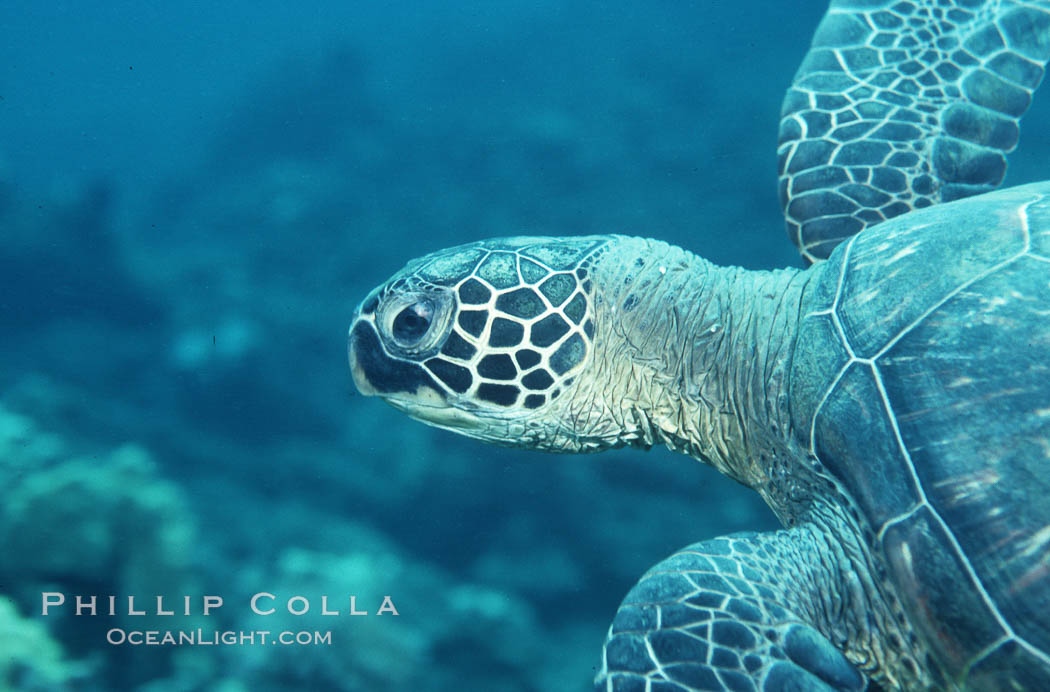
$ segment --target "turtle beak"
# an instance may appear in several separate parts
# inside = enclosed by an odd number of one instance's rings
[[[360,393],[365,396],[374,396],[379,394],[369,381],[366,375],[358,357],[361,351],[360,337],[361,331],[358,326],[361,321],[359,313],[355,315],[348,334],[348,343],[347,348],[349,365],[354,383]],[[367,328],[366,324],[360,326]]]

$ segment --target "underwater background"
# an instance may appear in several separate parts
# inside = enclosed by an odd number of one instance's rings
[[[0,9],[0,692],[7,690],[491,690],[587,690],[600,658],[601,642],[621,597],[648,567],[683,545],[728,532],[777,526],[757,496],[688,458],[659,450],[561,457],[490,447],[418,424],[354,390],[346,364],[345,333],[357,301],[411,258],[442,247],[500,235],[621,233],[659,237],[724,263],[766,269],[800,262],[785,235],[776,196],[775,149],[780,101],[824,9],[824,3],[427,1],[286,3],[273,1],[47,3],[7,0]],[[107,642],[111,630],[331,632],[330,644],[150,646]],[[1028,115],[1006,184],[1048,177],[1050,102],[1045,89]],[[117,596],[116,615],[74,615],[75,595]],[[247,604],[257,592],[273,593],[274,614],[258,616]],[[67,603],[42,616],[42,593],[64,593]],[[310,612],[296,616],[284,606],[294,595],[309,600]],[[222,595],[225,605],[205,615],[203,596]],[[124,602],[131,594],[149,613],[129,616]],[[177,614],[156,614],[158,594]],[[399,613],[378,615],[385,595]],[[340,616],[321,616],[321,595]],[[349,616],[349,596],[368,616]]]

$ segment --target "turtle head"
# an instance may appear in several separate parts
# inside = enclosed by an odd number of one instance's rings
[[[520,237],[480,242],[440,251],[413,261],[368,296],[357,309],[349,331],[348,355],[354,380],[362,394],[377,395],[411,416],[426,423],[499,444],[547,449],[576,449],[560,417],[550,410],[584,371],[593,349],[594,321],[588,268],[609,240],[603,237],[565,238]]]

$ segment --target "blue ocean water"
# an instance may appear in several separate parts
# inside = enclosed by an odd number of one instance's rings
[[[606,629],[620,599],[644,570],[681,545],[729,532],[777,525],[757,496],[684,457],[657,450],[574,458],[492,448],[423,426],[354,391],[346,364],[345,331],[358,300],[411,258],[445,246],[500,235],[618,233],[659,237],[723,263],[763,269],[797,263],[776,200],[775,142],[780,101],[824,9],[823,3],[627,2],[184,2],[32,3],[12,0],[0,6],[0,432],[0,647],[0,690],[583,690],[589,687]],[[112,632],[331,632],[331,641],[304,645],[136,645]],[[1008,183],[1045,178],[1050,103],[1044,92],[1029,114]],[[75,596],[98,595],[97,615],[74,614]],[[65,603],[42,615],[43,593],[64,595]],[[205,614],[205,596],[222,596],[224,605]],[[135,596],[144,616],[128,615],[127,596]]]

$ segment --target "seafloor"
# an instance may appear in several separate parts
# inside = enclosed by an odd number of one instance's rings
[[[620,598],[647,567],[686,543],[722,533],[775,526],[757,497],[690,460],[659,450],[571,458],[492,448],[417,424],[354,391],[345,362],[345,332],[356,302],[409,258],[448,245],[498,235],[619,233],[657,236],[721,261],[759,268],[798,262],[783,230],[775,193],[775,145],[779,103],[823,7],[770,0],[753,3],[349,3],[303,6],[287,3],[4,3],[0,20],[0,470],[0,690],[222,690],[586,690],[598,662],[602,637]],[[331,630],[329,646],[140,646],[106,643],[109,630],[195,630]],[[1049,104],[1045,94],[1028,119],[1008,183],[1047,177]],[[76,616],[68,605],[41,615],[41,593],[140,597],[153,615]],[[191,596],[191,615],[155,615],[154,596]],[[277,595],[277,614],[256,616],[247,601],[257,591]],[[296,594],[311,599],[311,612],[292,617],[282,604]],[[222,595],[225,606],[206,616],[200,610],[204,595]],[[400,615],[374,614],[387,595]],[[322,594],[341,615],[320,616]],[[348,616],[349,596],[370,616]]]

